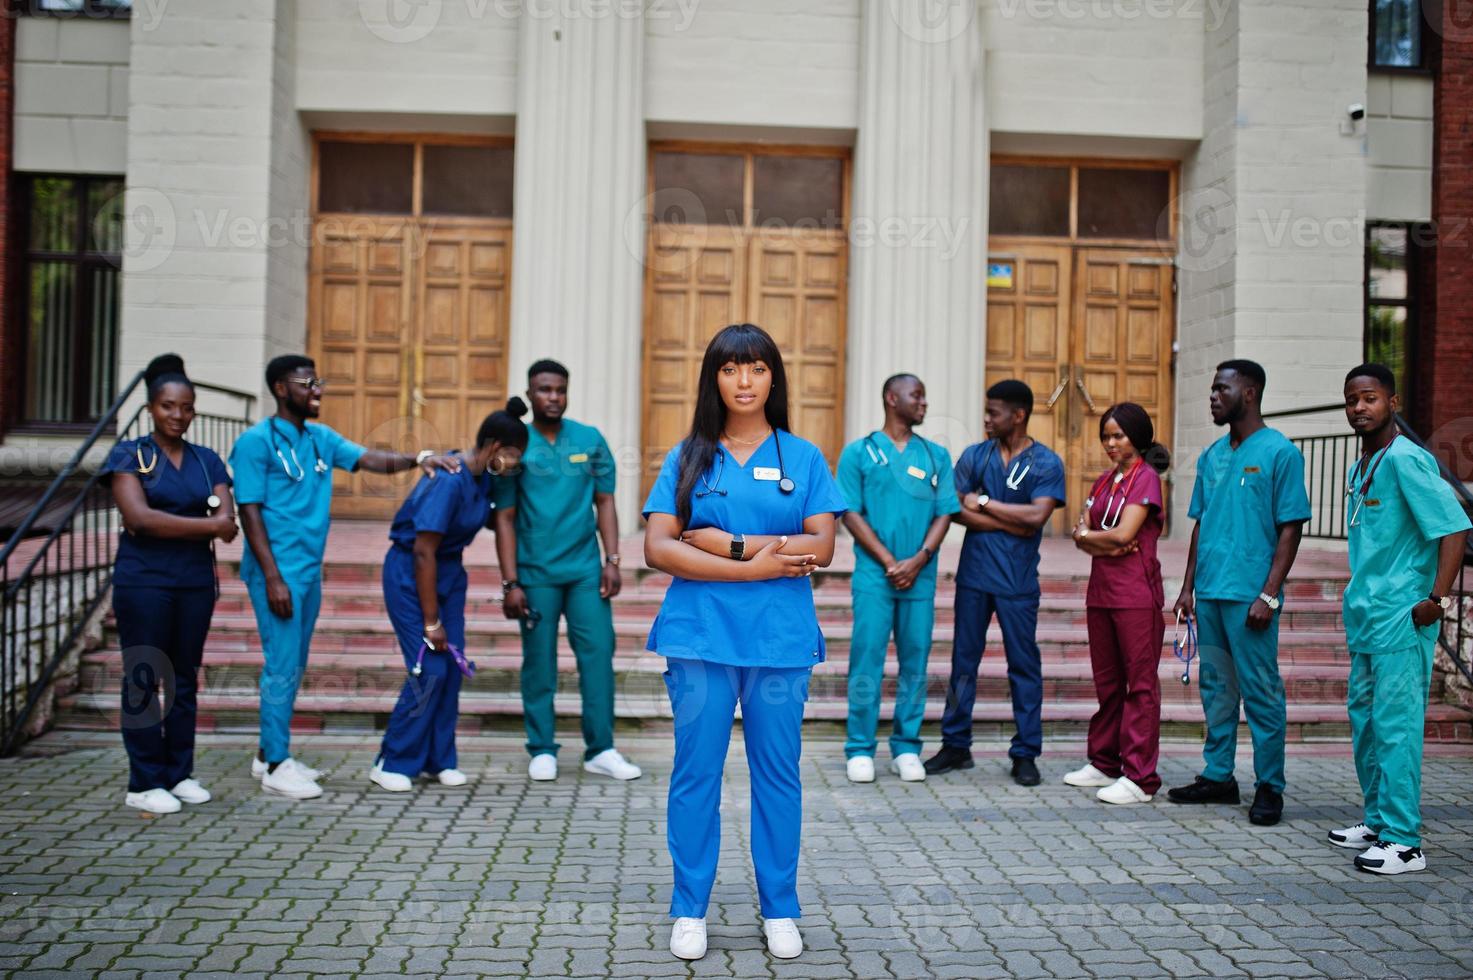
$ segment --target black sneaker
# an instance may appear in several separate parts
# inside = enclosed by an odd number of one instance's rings
[[[1012,777],[1017,784],[1027,787],[1037,786],[1041,781],[1041,777],[1033,758],[1025,758],[1015,757],[1012,762]]]
[[[1181,804],[1207,804],[1211,803],[1232,804],[1240,804],[1240,795],[1238,783],[1235,779],[1220,781],[1211,780],[1199,775],[1193,783],[1187,786],[1173,788],[1169,790],[1167,796],[1170,801]]]
[[[924,768],[927,774],[936,775],[955,770],[966,770],[974,767],[974,761],[970,749],[956,746],[943,745],[941,749],[932,757],[924,762]]]
[[[1280,822],[1283,809],[1283,795],[1265,785],[1260,785],[1257,789],[1254,801],[1248,815],[1252,824],[1264,826],[1271,826]]]

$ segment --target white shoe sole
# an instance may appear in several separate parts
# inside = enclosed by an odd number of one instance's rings
[[[1065,776],[1062,781],[1067,785],[1080,788],[1103,788],[1114,784],[1117,780],[1108,777],[1094,778],[1084,777],[1072,778],[1072,773]]]
[[[867,776],[862,774],[858,775],[851,774],[846,767],[846,777],[851,783],[862,784],[871,783],[875,781],[875,775],[872,769]]]
[[[908,776],[902,773],[899,767],[892,763],[890,767],[891,772],[903,781],[910,782],[923,782],[926,778],[926,774],[923,767],[918,775],[914,775]]]
[[[376,772],[370,772],[370,781],[384,790],[390,792],[410,792],[413,788],[413,783],[411,779],[408,785],[390,785],[383,777],[388,774]]]
[[[263,781],[261,785],[265,792],[285,798],[296,800],[303,800],[314,799],[322,796],[323,792],[320,787],[315,792],[307,791],[290,791],[270,786]]]
[[[642,771],[638,771],[632,774],[624,775],[614,773],[601,768],[596,767],[586,762],[583,767],[584,771],[589,773],[607,777],[622,781],[628,781],[639,778],[642,774]]]
[[[168,815],[179,812],[179,809],[159,809],[148,805],[142,802],[129,799],[125,799],[125,802],[128,807],[136,809],[142,812],[158,815]]]

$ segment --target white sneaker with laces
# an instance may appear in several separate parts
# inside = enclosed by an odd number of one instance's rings
[[[191,804],[202,804],[208,802],[212,799],[212,794],[197,781],[191,777],[182,780],[171,789],[171,794],[181,802]]]
[[[1117,781],[1117,777],[1111,777],[1099,770],[1091,764],[1087,764],[1081,768],[1068,773],[1062,778],[1065,784],[1078,787],[1108,787]]]
[[[558,765],[556,756],[549,753],[535,755],[530,761],[528,767],[528,777],[535,781],[547,781],[556,780],[558,773]]]
[[[670,951],[676,957],[687,960],[701,959],[707,953],[707,935],[705,918],[679,917],[673,922],[670,943]]]
[[[307,776],[301,767],[292,759],[288,758],[278,765],[274,772],[267,770],[260,779],[263,790],[297,800],[304,800],[320,797],[323,792],[319,784]]]
[[[437,774],[437,778],[441,785],[449,787],[458,787],[466,785],[468,778],[461,770],[451,768],[442,770]]]
[[[890,766],[892,772],[896,774],[902,781],[913,782],[925,781],[926,776],[925,767],[916,753],[902,753],[893,759]]]
[[[413,781],[409,776],[399,773],[384,771],[381,760],[376,762],[370,770],[369,777],[371,781],[387,791],[394,792],[407,792],[413,789]]]
[[[1350,827],[1331,831],[1327,835],[1328,841],[1337,846],[1345,848],[1366,848],[1376,843],[1378,839],[1378,835],[1363,822]]]
[[[157,814],[166,814],[178,812],[183,808],[180,801],[167,790],[160,788],[156,788],[141,792],[128,792],[125,799],[126,805],[147,812]]]
[[[1119,805],[1126,805],[1148,803],[1153,799],[1152,794],[1145,793],[1140,787],[1127,777],[1121,776],[1108,786],[1101,788],[1095,796],[1102,802]]]
[[[846,763],[846,774],[848,781],[856,783],[870,783],[875,781],[875,771],[873,758],[868,756],[855,756],[849,758]]]
[[[1384,875],[1396,875],[1401,873],[1422,871],[1426,869],[1426,859],[1420,847],[1414,847],[1378,840],[1367,850],[1355,858],[1355,866],[1362,871]]]
[[[584,770],[590,773],[605,775],[620,780],[630,780],[638,778],[642,775],[642,770],[637,766],[627,761],[616,749],[609,748],[584,763]]]
[[[801,954],[803,949],[802,939],[795,920],[790,918],[764,919],[763,927],[770,954],[778,958],[787,959],[795,958]]]
[[[287,761],[293,761],[299,771],[307,778],[313,781],[319,781],[325,773],[295,761],[289,756]],[[252,757],[251,770],[252,776],[258,779],[265,775],[268,770],[268,763],[261,759],[258,755]]]

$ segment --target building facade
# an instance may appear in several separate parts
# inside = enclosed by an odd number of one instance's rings
[[[463,446],[539,357],[559,358],[572,369],[572,415],[602,427],[621,462],[620,509],[628,527],[657,461],[688,425],[700,355],[710,334],[731,321],[759,322],[783,345],[792,383],[794,429],[829,452],[880,423],[879,383],[900,369],[923,376],[932,406],[927,431],[956,452],[981,436],[982,390],[998,377],[1023,377],[1039,398],[1033,432],[1064,455],[1078,497],[1104,463],[1095,431],[1100,410],[1118,399],[1144,403],[1178,458],[1172,514],[1182,517],[1195,454],[1216,436],[1204,402],[1215,363],[1250,356],[1269,369],[1268,410],[1337,402],[1344,370],[1369,354],[1397,364],[1418,429],[1450,438],[1461,430],[1459,382],[1473,370],[1471,233],[1449,234],[1473,212],[1473,163],[1466,138],[1473,42],[1456,9],[1398,0],[424,0],[32,0],[0,32],[0,108],[10,129],[0,389],[7,446],[71,439],[155,353],[177,350],[198,379],[264,393],[263,365],[280,352],[309,351],[330,383],[323,419],[359,441],[390,446]],[[386,517],[403,490],[383,481],[345,480],[336,506],[342,516]],[[1329,414],[1292,423],[1338,431],[1344,422]]]

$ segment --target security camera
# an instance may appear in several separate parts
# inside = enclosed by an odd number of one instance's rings
[[[1347,108],[1347,112],[1350,119],[1358,121],[1364,118],[1366,113],[1365,106],[1359,103],[1352,103]]]

